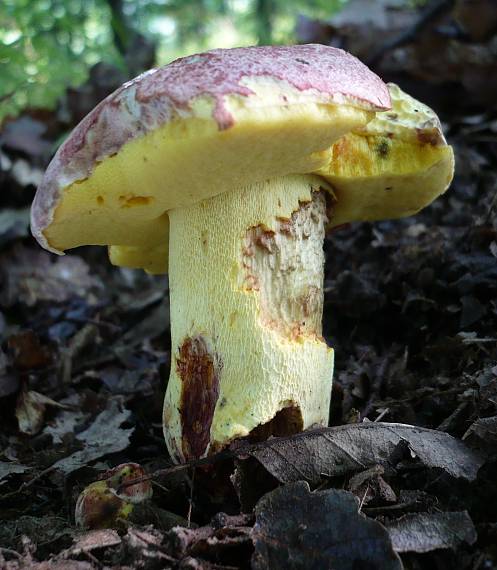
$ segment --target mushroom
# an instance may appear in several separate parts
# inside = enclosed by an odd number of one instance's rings
[[[177,462],[200,458],[241,437],[290,434],[316,424],[327,424],[333,367],[333,351],[322,338],[324,236],[328,228],[350,221],[409,215],[418,211],[446,189],[453,175],[453,156],[434,113],[392,85],[388,87],[355,57],[335,48],[317,45],[219,49],[184,58],[146,73],[122,86],[92,111],[74,130],[50,163],[32,206],[32,232],[42,246],[56,253],[84,244],[108,245],[112,263],[160,273],[168,271],[171,307],[172,365],[164,406],[164,433],[170,453]]]
[[[125,463],[106,471],[99,479],[86,487],[78,497],[75,508],[75,521],[77,526],[89,529],[96,529],[117,527],[129,520],[135,509],[136,505],[146,502],[151,498],[153,493],[152,485],[149,480],[138,481],[138,480],[146,477],[146,473],[142,466],[136,463]],[[135,480],[138,482],[122,487],[126,483],[130,483]]]

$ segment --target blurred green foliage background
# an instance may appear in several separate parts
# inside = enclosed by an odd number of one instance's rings
[[[347,0],[0,0],[0,119],[17,113],[25,107],[52,107],[67,86],[76,86],[86,80],[90,66],[100,61],[116,65],[130,78],[151,64],[162,65],[177,57],[215,47],[230,47],[242,45],[282,43],[292,42],[297,16],[301,14],[317,18],[329,18],[341,8]],[[150,57],[134,57],[146,51]]]

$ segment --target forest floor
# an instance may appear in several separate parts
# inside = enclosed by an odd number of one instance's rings
[[[336,356],[330,428],[246,446],[209,458],[205,464],[173,468],[164,443],[161,422],[162,403],[170,362],[167,279],[112,267],[103,248],[82,248],[60,259],[40,249],[28,233],[29,206],[36,186],[59,139],[110,87],[107,74],[97,67],[88,85],[69,91],[55,111],[30,110],[4,125],[0,138],[0,568],[74,569],[107,568],[328,568],[329,560],[338,560],[336,569],[497,569],[497,111],[461,83],[433,81],[416,73],[413,65],[403,74],[378,66],[378,72],[398,80],[436,108],[456,155],[456,175],[450,191],[414,218],[388,222],[355,224],[326,238],[324,333]],[[152,477],[153,497],[116,529],[84,531],[75,526],[74,511],[78,494],[109,468],[127,462],[138,462]]]

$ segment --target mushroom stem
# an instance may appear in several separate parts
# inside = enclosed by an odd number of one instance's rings
[[[255,429],[279,416],[278,433],[293,433],[314,424],[327,424],[333,367],[333,351],[322,338],[323,282],[324,262],[323,241],[327,220],[326,182],[314,175],[293,175],[274,179],[226,192],[195,205],[170,211],[169,281],[170,285],[172,347],[171,373],[164,405],[164,431],[170,453],[176,461],[187,461],[220,449],[235,439],[257,433]]]

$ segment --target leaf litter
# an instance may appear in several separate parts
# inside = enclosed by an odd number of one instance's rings
[[[256,520],[252,533],[254,544],[254,553],[252,559],[253,570],[293,568],[312,568],[319,570],[338,568],[345,570],[352,570],[363,567],[387,570],[401,570],[403,564],[393,550],[389,534],[381,524],[366,517],[358,512],[358,502],[351,493],[339,489],[311,492],[306,482],[296,482],[281,487],[267,494],[260,500],[255,509]]]
[[[127,448],[129,439],[135,428],[124,429],[120,426],[130,418],[130,411],[123,408],[121,403],[115,399],[109,399],[107,408],[99,414],[87,429],[77,434],[77,440],[83,445],[83,449],[75,452],[70,455],[59,460],[52,467],[66,475],[104,456],[121,451]]]

